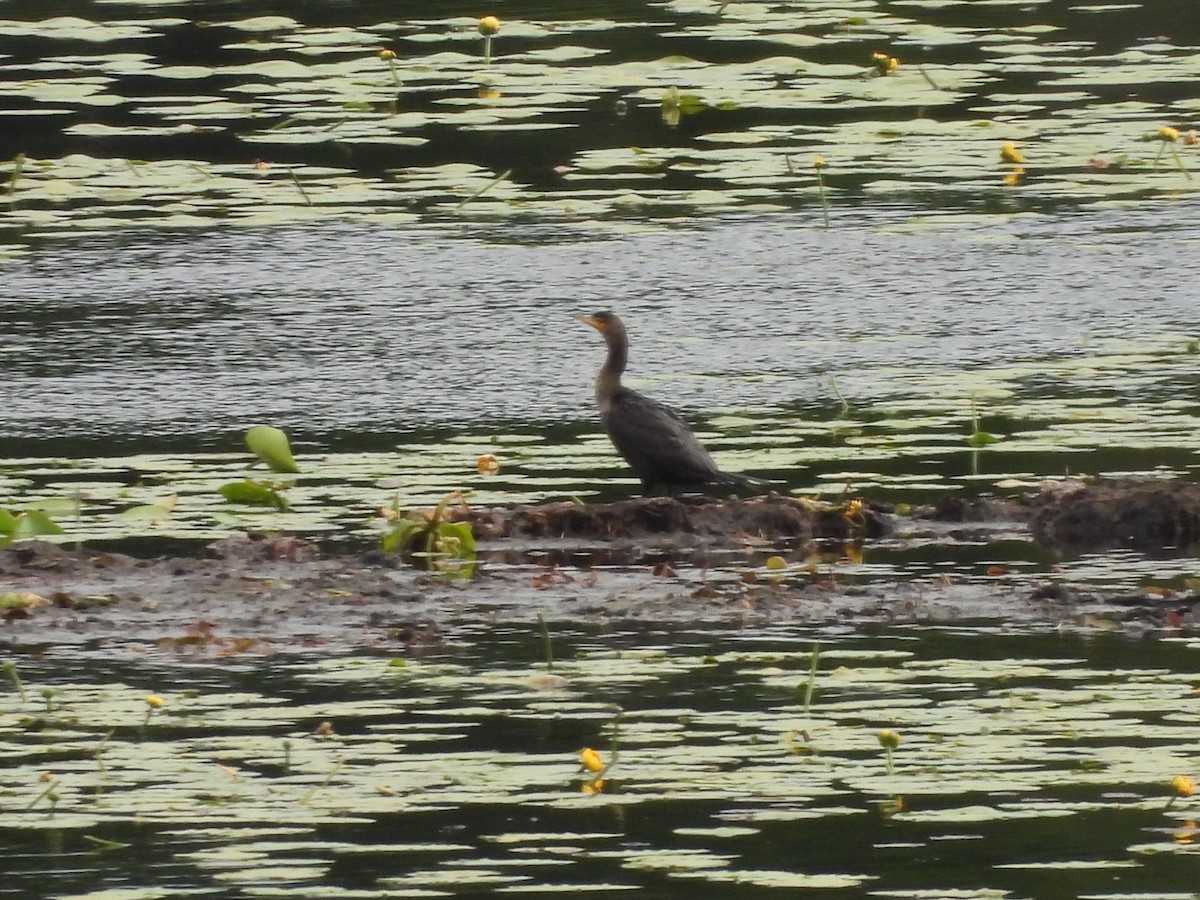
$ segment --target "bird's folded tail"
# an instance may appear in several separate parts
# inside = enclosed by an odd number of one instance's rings
[[[748,492],[759,493],[764,493],[772,489],[772,482],[757,478],[733,473],[722,472],[717,473],[709,480],[712,484],[731,487]]]

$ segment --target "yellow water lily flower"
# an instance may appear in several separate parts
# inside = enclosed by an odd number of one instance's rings
[[[161,696],[151,694],[145,697],[145,701],[148,706],[153,709],[162,709],[165,705],[165,701]]]
[[[590,772],[598,772],[604,768],[604,763],[602,758],[598,752],[591,748],[584,748],[580,753],[580,762],[584,769]]]
[[[1155,136],[1158,139],[1165,142],[1176,142],[1180,137],[1180,132],[1175,128],[1168,126],[1163,126],[1158,129]]]
[[[896,58],[881,52],[874,52],[872,55],[872,63],[876,71],[880,75],[887,75],[892,74],[900,67],[900,61]]]
[[[878,732],[877,737],[881,746],[888,750],[895,750],[899,745],[901,741],[901,737],[899,733],[893,730],[885,729]]]
[[[1195,793],[1196,787],[1192,778],[1185,775],[1177,775],[1172,780],[1171,784],[1177,795],[1181,797],[1190,797]]]
[[[500,31],[501,23],[497,17],[489,15],[480,18],[478,22],[477,28],[480,34],[484,36],[491,36],[496,34]]]
[[[479,456],[477,460],[477,471],[482,474],[491,476],[499,473],[500,469],[500,464],[498,458],[493,454],[488,453]]]
[[[1025,159],[1020,149],[1016,146],[1014,142],[1009,141],[1002,144],[1000,150],[1002,160],[1007,163],[1018,164],[1024,163]]]

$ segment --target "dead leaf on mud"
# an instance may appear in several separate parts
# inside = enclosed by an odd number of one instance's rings
[[[574,580],[571,575],[556,568],[552,568],[535,576],[531,580],[531,586],[536,589],[545,589],[556,585],[570,583]]]

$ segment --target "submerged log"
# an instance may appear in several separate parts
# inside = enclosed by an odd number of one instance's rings
[[[686,534],[719,541],[741,536],[772,538],[848,540],[857,537],[879,537],[891,530],[885,509],[855,500],[838,505],[776,495],[751,498],[722,500],[705,497],[649,497],[599,504],[562,502],[452,511],[452,518],[471,521],[475,535],[480,539],[586,537],[604,539],[636,539],[653,535]]]

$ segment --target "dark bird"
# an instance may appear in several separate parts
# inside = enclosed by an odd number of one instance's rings
[[[621,376],[626,369],[628,354],[628,340],[625,326],[619,317],[610,312],[599,312],[589,316],[578,316],[580,320],[596,329],[603,335],[608,349],[607,358],[596,379],[595,392],[602,423],[612,443],[640,480],[646,495],[690,489],[695,490],[711,485],[742,489],[762,489],[765,483],[755,479],[720,471],[709,454],[686,423],[667,407],[622,385]]]

